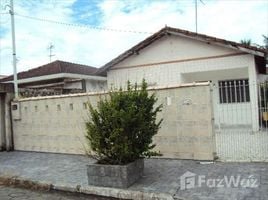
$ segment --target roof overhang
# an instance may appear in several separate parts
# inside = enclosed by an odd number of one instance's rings
[[[78,78],[88,80],[102,81],[106,81],[107,79],[106,77],[89,75],[84,75],[68,73],[59,73],[57,74],[46,75],[42,76],[29,78],[24,79],[20,79],[18,80],[18,84],[23,84],[28,83],[41,81],[48,80],[56,79],[61,78]],[[13,79],[12,81],[8,81],[5,83],[13,83]]]
[[[246,48],[247,47],[240,46],[238,45],[234,42],[217,42],[217,39],[215,38],[211,39],[210,37],[208,38],[200,37],[199,35],[193,36],[188,36],[184,34],[176,32],[171,31],[167,31],[168,33],[172,35],[176,35],[182,37],[196,40],[210,44],[212,44],[223,47],[228,48],[235,50],[237,50],[254,55],[258,56],[265,57],[265,52],[255,50]]]

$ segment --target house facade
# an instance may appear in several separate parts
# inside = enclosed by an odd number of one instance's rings
[[[259,130],[258,122],[260,118],[258,108],[258,83],[267,79],[265,64],[265,51],[254,47],[245,46],[241,44],[183,30],[166,27],[119,56],[104,66],[102,70],[107,72],[107,77],[108,87],[125,87],[128,80],[133,83],[140,83],[144,77],[150,86],[164,86],[196,82],[210,81],[215,91],[213,94],[214,108],[218,110],[215,114],[215,123],[220,125],[222,120],[225,125],[231,124],[248,125],[252,125],[254,130]],[[238,109],[241,116],[239,120],[229,116],[235,116]]]
[[[211,99],[213,107],[213,114],[212,123],[214,127],[214,138],[216,146],[216,156],[225,161],[229,160],[234,161],[268,161],[268,128],[268,96],[267,83],[268,77],[266,73],[266,61],[267,51],[263,49],[209,36],[173,28],[167,27],[154,34],[114,59],[102,67],[98,73],[107,73],[107,79],[108,87],[112,87],[117,88],[126,86],[127,81],[140,83],[144,77],[150,87],[159,87],[201,82],[205,82],[209,81],[211,86]],[[167,93],[166,99],[168,99],[179,107],[181,102],[173,102]],[[194,119],[198,111],[193,109],[191,112]],[[199,102],[193,102],[194,105]]]

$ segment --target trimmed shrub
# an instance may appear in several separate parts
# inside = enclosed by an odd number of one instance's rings
[[[156,106],[155,105],[157,101],[155,94],[148,95],[147,84],[144,79],[141,88],[139,89],[136,83],[133,87],[128,81],[127,90],[125,91],[121,90],[109,92],[109,96],[99,101],[96,109],[89,103],[89,110],[90,118],[86,125],[87,132],[86,137],[92,150],[94,151],[94,158],[97,159],[99,164],[118,164],[120,165],[128,163],[140,158],[161,155],[154,151],[155,144],[152,144],[152,139],[154,135],[156,135],[160,127],[162,120],[162,118],[158,123],[156,119],[157,113],[162,110],[162,105]]]

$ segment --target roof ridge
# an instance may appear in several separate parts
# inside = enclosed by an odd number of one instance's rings
[[[78,63],[76,63],[68,61],[56,60],[63,63],[64,63],[76,65],[84,66],[98,69],[99,68],[95,67],[89,65]]]

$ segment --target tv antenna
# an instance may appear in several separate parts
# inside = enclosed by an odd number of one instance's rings
[[[199,1],[204,5],[206,4],[201,0],[195,0],[195,24],[196,34],[198,31],[198,1]]]
[[[52,43],[50,43],[47,49],[49,50],[49,62],[51,62],[53,56],[55,56],[55,54],[52,54],[52,52],[55,47]]]

